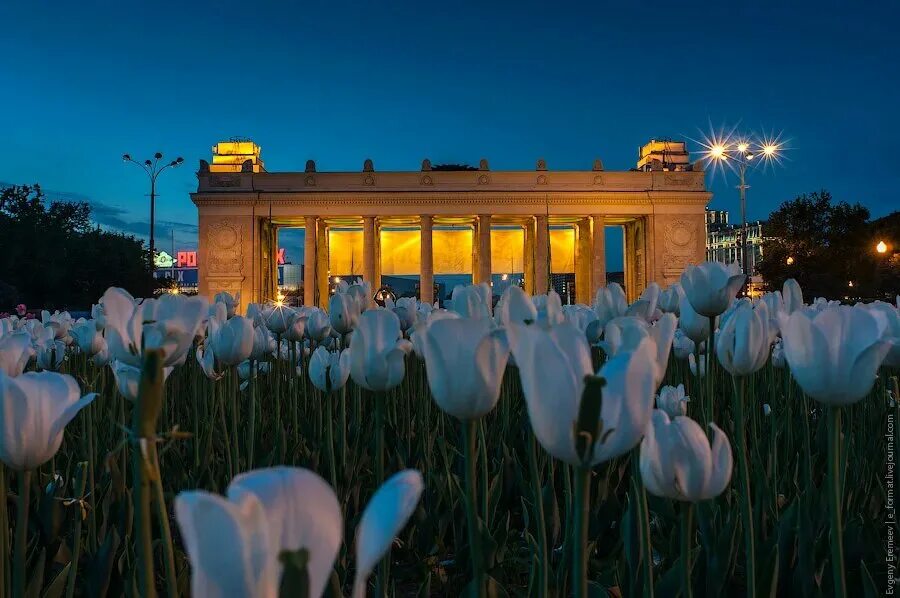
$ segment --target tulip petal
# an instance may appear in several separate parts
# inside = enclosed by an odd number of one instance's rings
[[[711,453],[712,470],[704,492],[704,498],[712,498],[722,493],[730,482],[733,468],[733,459],[731,445],[725,433],[715,423],[710,423],[709,427],[713,430],[713,439]]]
[[[418,471],[409,469],[399,472],[387,480],[374,494],[365,508],[358,528],[356,540],[356,573],[353,592],[354,598],[364,598],[367,581],[376,564],[389,550],[394,539],[405,525],[414,511],[423,491],[423,479]]]
[[[229,485],[227,493],[229,500],[237,504],[243,504],[251,495],[262,505],[268,528],[271,545],[276,556],[284,551],[296,551],[302,548],[309,551],[308,570],[311,596],[321,596],[329,579],[342,540],[343,528],[343,519],[337,497],[327,482],[313,472],[302,468],[274,467],[252,471],[236,476]],[[283,566],[279,562],[277,577],[281,577]]]
[[[220,496],[202,491],[181,492],[175,499],[175,514],[192,567],[191,584],[192,595],[196,598],[223,598],[228,597],[245,598],[273,598],[277,595],[276,556],[272,553],[268,530],[262,505],[256,498],[244,500],[239,504],[232,503]]]

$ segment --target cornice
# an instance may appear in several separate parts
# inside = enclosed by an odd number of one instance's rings
[[[693,205],[705,205],[712,197],[711,193],[704,191],[648,191],[640,192],[626,191],[620,192],[600,191],[590,192],[552,192],[510,193],[435,192],[427,193],[320,193],[312,194],[248,192],[214,193],[192,193],[191,198],[196,206],[242,206],[265,205],[314,207],[357,206],[407,206],[411,207],[422,206],[435,207],[446,204],[457,206],[504,206],[517,205],[540,206],[607,205],[612,206]]]

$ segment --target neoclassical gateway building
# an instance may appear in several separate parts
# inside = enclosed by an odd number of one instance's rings
[[[303,300],[306,305],[327,305],[329,288],[337,276],[362,276],[378,290],[383,276],[418,276],[421,300],[434,301],[434,276],[445,274],[469,274],[474,282],[491,282],[493,274],[518,272],[528,293],[546,293],[552,274],[574,273],[574,299],[589,304],[597,289],[606,284],[605,227],[623,227],[626,293],[633,300],[650,281],[664,286],[677,280],[686,265],[703,261],[705,253],[705,208],[710,199],[700,164],[691,164],[684,142],[652,141],[640,148],[636,168],[628,171],[606,171],[597,159],[590,170],[551,171],[543,160],[538,160],[533,170],[493,171],[485,159],[476,167],[432,165],[427,158],[415,171],[379,171],[370,159],[356,172],[321,172],[310,159],[302,172],[267,172],[260,157],[260,147],[249,141],[222,142],[213,147],[212,163],[201,159],[197,192],[190,195],[199,212],[199,293],[211,296],[220,291],[240,292],[242,304],[275,299],[277,292],[277,234],[280,227],[304,228]]]

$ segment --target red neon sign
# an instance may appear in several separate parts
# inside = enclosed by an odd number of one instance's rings
[[[178,267],[197,267],[197,251],[177,251],[176,262]]]
[[[176,255],[176,264],[178,268],[187,267],[197,267],[198,263],[196,251],[179,251]],[[286,248],[279,248],[277,251],[277,265],[283,265],[286,261]]]

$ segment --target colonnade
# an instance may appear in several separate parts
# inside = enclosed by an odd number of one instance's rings
[[[556,219],[547,214],[502,219],[496,224],[498,219],[489,214],[479,214],[471,217],[469,224],[472,229],[472,273],[473,283],[491,282],[493,273],[492,254],[492,226],[521,226],[523,230],[523,258],[525,290],[532,294],[544,294],[549,290],[551,272],[550,249],[551,226],[567,225],[574,228],[574,270],[577,302],[590,304],[597,290],[606,284],[606,257],[605,236],[606,216],[601,214]],[[306,230],[304,248],[304,305],[327,305],[329,284],[328,243],[328,218],[308,216],[301,220]],[[434,226],[443,224],[441,216],[422,215],[418,217],[420,257],[419,285],[421,302],[434,303]],[[375,216],[362,216],[361,220],[362,232],[362,277],[371,283],[374,291],[381,286],[381,227],[392,222]],[[629,245],[626,232],[626,251],[640,251],[633,242]],[[631,268],[642,265],[639,260],[625,258]],[[641,274],[632,277],[635,282],[647,278]]]

